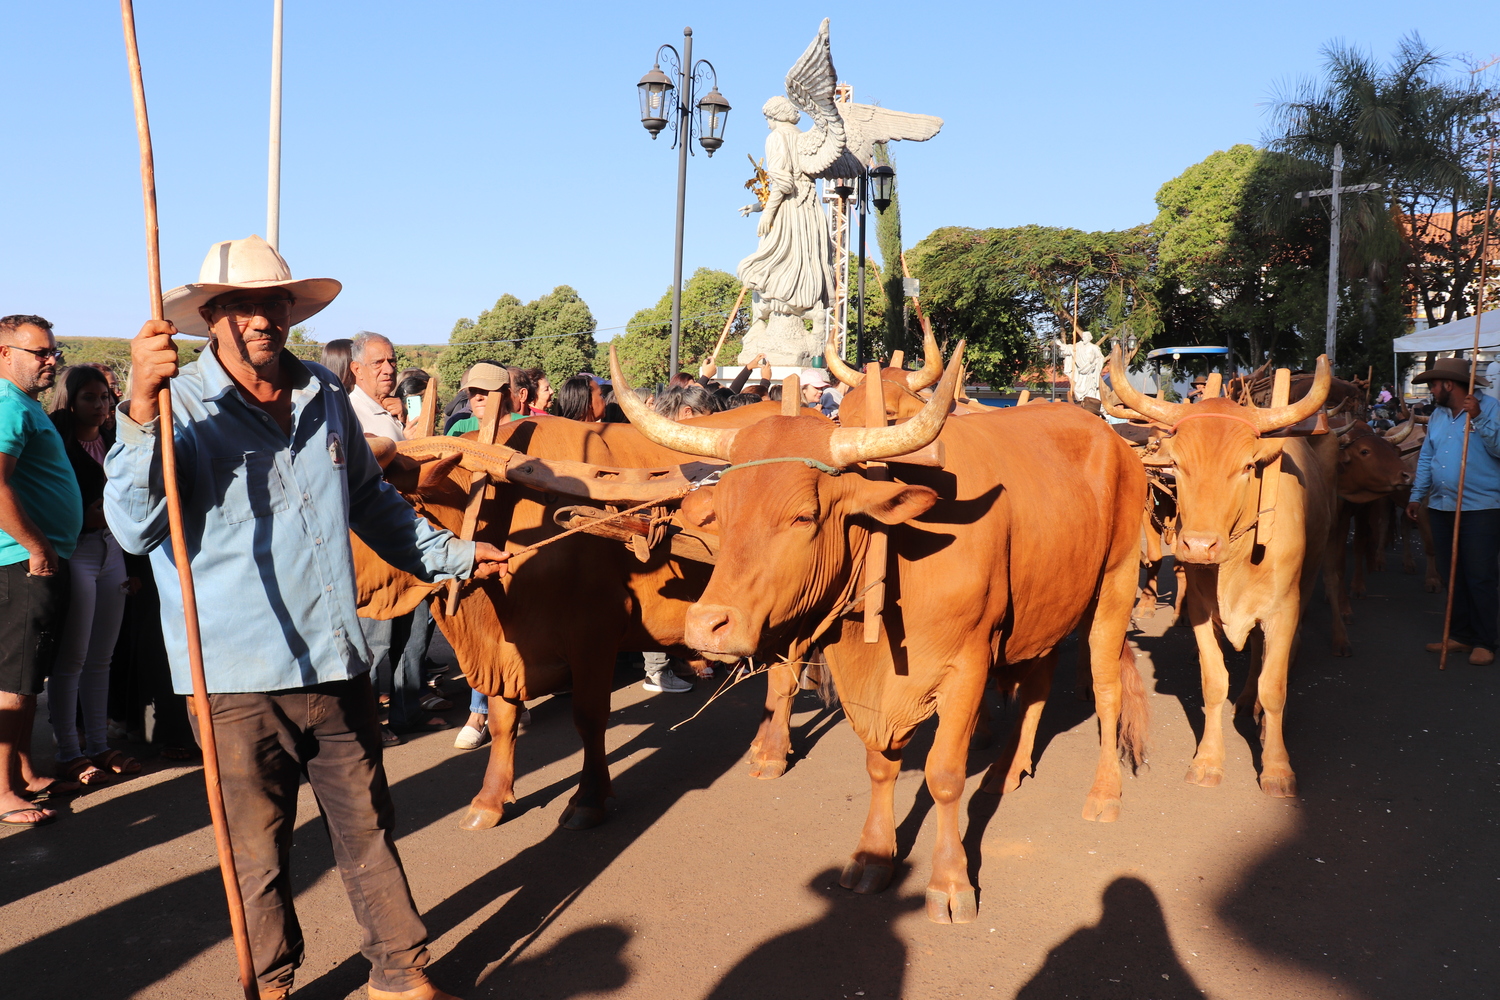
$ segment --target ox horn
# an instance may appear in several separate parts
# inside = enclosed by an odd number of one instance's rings
[[[1330,367],[1326,355],[1320,355],[1317,362],[1316,373],[1311,389],[1302,399],[1285,406],[1260,408],[1252,408],[1248,413],[1261,433],[1268,433],[1294,425],[1310,417],[1323,408],[1332,382]]]
[[[833,430],[829,443],[833,464],[840,467],[902,455],[922,449],[937,438],[951,408],[961,372],[964,343],[960,342],[948,364],[945,372],[932,397],[917,415],[895,426],[883,427],[840,427]]]
[[[1113,348],[1109,365],[1111,386],[1123,405],[1147,419],[1170,426],[1190,411],[1191,404],[1173,403],[1144,395],[1129,383],[1120,348],[1117,343]]]
[[[844,384],[852,388],[860,386],[865,378],[864,373],[852,368],[845,363],[841,357],[831,331],[825,347],[825,353],[824,358],[826,367],[830,374]]]
[[[924,327],[924,363],[921,369],[908,373],[906,377],[908,389],[914,392],[924,389],[937,382],[944,372],[943,360],[936,339],[929,328]]]
[[[1414,419],[1408,418],[1407,420],[1393,428],[1385,434],[1386,439],[1394,444],[1402,444],[1410,435],[1414,429],[1415,423]]]
[[[624,377],[620,367],[615,346],[610,344],[610,368],[616,400],[631,422],[647,439],[663,447],[686,454],[729,461],[729,453],[736,430],[723,429],[692,426],[674,421],[657,413],[636,397]]]

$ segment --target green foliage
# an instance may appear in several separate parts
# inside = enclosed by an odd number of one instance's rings
[[[1074,287],[1078,287],[1080,323],[1096,335],[1133,336],[1145,346],[1160,329],[1161,318],[1155,294],[1157,284],[1155,239],[1146,226],[1115,232],[1086,232],[1033,225],[1009,229],[939,228],[915,246],[907,256],[913,274],[923,282],[922,301],[940,341],[968,340],[966,363],[975,379],[992,384],[1007,384],[1030,365],[1045,359],[1046,341],[1071,331]]]
[[[682,319],[679,358],[680,367],[696,376],[699,365],[712,352],[741,288],[739,279],[727,272],[699,267],[684,284],[681,308]],[[630,320],[624,333],[613,339],[625,375],[632,385],[640,386],[666,382],[669,374],[672,293],[670,287],[654,306],[639,310]],[[750,322],[750,298],[748,292],[737,314],[719,358],[719,364],[732,364],[742,350],[742,337]],[[608,373],[608,344],[601,344],[592,370],[601,375]]]
[[[447,347],[437,359],[438,374],[446,394],[457,390],[465,370],[475,362],[488,359],[504,365],[542,368],[554,386],[592,365],[594,357],[593,332],[597,324],[585,302],[572,287],[561,285],[545,296],[524,304],[513,295],[504,294],[491,309],[482,312],[477,320],[461,319],[456,322]]]
[[[130,354],[131,340],[125,338],[67,337],[57,337],[57,345],[64,353],[64,362],[69,365],[102,363],[110,366],[123,385],[130,370]],[[184,338],[183,347],[189,344],[198,343],[195,339]]]
[[[892,200],[885,212],[876,214],[877,242],[886,271],[880,282],[883,291],[884,355],[888,358],[895,350],[908,350],[905,309],[905,297],[901,262],[902,246],[898,178],[893,190]],[[874,157],[877,164],[891,165],[888,143],[876,143]],[[867,322],[867,328],[874,327]]]

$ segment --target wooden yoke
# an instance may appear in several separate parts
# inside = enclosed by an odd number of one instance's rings
[[[415,437],[431,437],[437,435],[438,399],[438,381],[435,376],[429,378],[421,397],[421,412],[418,419],[418,428]]]
[[[864,566],[864,576],[862,590],[864,594],[864,642],[875,643],[879,640],[885,593],[885,579],[888,556],[888,529],[877,521],[869,529],[870,533]],[[871,361],[867,366],[865,404],[866,408],[865,423],[866,427],[883,427],[887,425],[886,412],[879,364]],[[889,468],[884,462],[866,462],[865,474],[868,479],[882,481],[889,479]]]
[[[480,510],[490,485],[489,475],[477,471],[471,483],[469,500],[464,515],[459,537],[465,541],[472,541],[477,529]],[[478,429],[478,442],[488,445],[493,445],[497,436],[499,422],[501,418],[498,393],[492,393]],[[446,614],[453,617],[457,611],[462,580],[455,578],[448,582]]]
[[[1255,530],[1255,544],[1264,547],[1269,545],[1275,520],[1275,509],[1277,504],[1282,457],[1279,453],[1276,458],[1262,467],[1260,493]],[[1288,406],[1289,400],[1291,371],[1285,368],[1275,370],[1271,402],[1272,408]]]
[[[781,416],[799,416],[802,408],[801,396],[800,379],[796,373],[785,376],[782,383]]]

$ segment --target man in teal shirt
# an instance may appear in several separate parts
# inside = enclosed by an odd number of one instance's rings
[[[50,786],[30,770],[30,742],[37,697],[51,668],[69,599],[68,565],[83,521],[81,496],[62,441],[36,398],[54,384],[60,357],[49,321],[34,315],[13,315],[0,318],[0,637],[0,780],[0,824],[34,826],[54,821],[56,813],[32,801]]]

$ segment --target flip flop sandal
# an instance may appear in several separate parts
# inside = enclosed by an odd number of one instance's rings
[[[85,788],[90,788],[110,784],[111,775],[98,767],[87,757],[79,757],[62,766],[59,776],[68,781],[75,781]]]
[[[117,750],[111,750],[91,759],[94,765],[116,775],[129,776],[141,773],[143,766],[139,761]]]
[[[82,791],[83,785],[78,781],[54,778],[49,784],[40,789],[17,793],[32,802],[42,802],[52,798],[59,798],[69,796]]]
[[[10,811],[0,814],[0,824],[21,827],[33,827],[46,825],[55,821],[58,817],[57,813],[34,806]],[[28,813],[38,813],[43,816],[38,820],[15,820],[10,817]]]
[[[452,709],[453,702],[433,692],[422,697],[419,703],[424,710],[436,712],[446,711]]]
[[[160,748],[159,755],[165,759],[175,761],[187,761],[196,759],[200,754],[195,748],[168,746]]]

